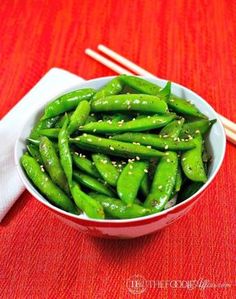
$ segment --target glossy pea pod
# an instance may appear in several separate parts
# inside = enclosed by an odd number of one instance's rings
[[[106,138],[97,137],[93,135],[84,134],[80,136],[75,138],[70,138],[70,142],[78,146],[79,148],[94,152],[97,152],[107,154],[114,156],[130,158],[137,157],[141,158],[148,159],[155,157],[160,157],[165,154],[157,150],[147,148],[147,146],[137,145],[130,143],[122,142]]]
[[[162,97],[160,93],[162,88],[153,83],[141,78],[132,76],[123,75],[119,78],[126,84],[137,90],[146,94]],[[184,99],[183,99],[171,94],[171,96],[165,99],[168,105],[168,107],[175,111],[175,112],[188,115],[202,118],[206,118],[193,104]]]
[[[28,177],[33,183],[40,192],[41,193],[46,196],[46,198],[59,208],[61,208],[66,211],[76,214],[78,214],[78,212],[74,204],[60,188],[52,182],[51,178],[44,172],[42,170],[40,166],[36,160],[32,157],[26,154],[24,154],[21,158],[21,163]]]
[[[57,139],[60,131],[62,129],[58,128],[52,128],[48,129],[43,129],[38,131],[40,132],[38,132],[40,136],[45,136],[51,138]]]
[[[101,195],[97,193],[90,193],[89,195],[99,202],[100,202],[104,209],[106,214],[116,219],[128,219],[146,216],[150,213],[150,209],[144,207],[135,203],[131,206],[128,206],[125,204],[119,199],[108,197],[104,195]]]
[[[181,159],[181,163],[184,173],[190,180],[198,182],[205,182],[207,181],[207,177],[205,171],[203,162],[202,157],[202,139],[201,134],[197,134],[193,140],[194,141],[196,146],[192,149],[182,154]]]
[[[178,166],[178,155],[174,152],[168,152],[169,154],[161,158],[157,166],[152,184],[151,190],[144,203],[144,206],[151,209],[153,213],[162,211],[165,207],[166,204],[170,198],[173,190],[175,186],[177,170]]]
[[[137,111],[147,113],[156,113],[163,114],[168,113],[168,107],[165,101],[160,98],[161,97],[148,95],[138,94],[132,94],[128,95],[126,94],[122,94],[118,95],[109,96],[92,101],[91,106],[91,111],[95,112],[114,111]]]
[[[99,181],[96,179],[92,177],[81,172],[75,171],[73,173],[73,178],[82,185],[83,185],[88,188],[99,193],[109,196],[113,196],[114,194],[104,183],[106,182]]]
[[[136,161],[134,162],[129,162],[124,168],[119,177],[117,184],[117,192],[120,198],[125,204],[129,205],[129,206],[133,204],[137,196],[139,188],[145,173],[145,169],[147,172],[148,166],[148,162],[142,161]]]
[[[117,184],[118,179],[120,174],[119,170],[113,165],[109,157],[103,154],[93,154],[92,157],[94,163],[97,170],[103,179],[110,185],[115,187]]]
[[[79,129],[80,126],[84,125],[89,115],[90,111],[90,105],[88,101],[81,101],[78,105],[76,109],[73,113],[70,118],[70,121],[68,127],[68,133],[69,135],[73,133],[74,133],[75,130]]]
[[[42,158],[44,167],[49,174],[53,182],[57,185],[63,190],[67,193],[69,193],[69,188],[66,177],[63,170],[58,156],[57,155],[55,148],[52,142],[46,137],[41,137],[40,140],[39,148],[40,154]]]
[[[155,134],[146,134],[133,132],[131,133],[126,133],[112,136],[111,139],[117,140],[119,141],[132,142],[139,143],[143,145],[145,145],[164,150],[176,150],[185,151],[193,148],[196,146],[194,141],[189,139],[190,140],[176,140],[173,138],[167,138],[161,137]]]
[[[72,110],[76,108],[80,102],[84,100],[89,101],[95,93],[95,90],[90,88],[86,88],[84,89],[79,89],[63,95],[47,105],[44,112],[43,119],[45,119],[62,114],[63,113]]]
[[[93,100],[97,100],[97,99],[112,95],[114,95],[118,94],[122,91],[123,85],[119,78],[120,77],[116,77],[110,81],[104,86],[99,90],[96,93],[93,97]]]
[[[145,197],[149,194],[150,189],[150,185],[149,181],[148,172],[147,174],[145,171],[144,176],[142,180],[140,185],[140,189],[142,193]]]
[[[153,129],[156,129],[164,126],[174,119],[177,116],[170,114],[168,115],[162,115],[164,116],[156,115],[139,119],[135,119],[130,121],[125,122],[119,121],[120,122],[114,121],[110,121],[94,122],[86,125],[79,129],[81,130],[81,131],[89,133],[96,132],[96,134],[118,133],[122,132],[139,131],[145,131]]]
[[[103,208],[101,204],[97,201],[82,191],[78,183],[77,183],[73,181],[71,183],[71,188],[70,188],[72,196],[78,208],[84,212],[88,217],[96,219],[104,219],[105,217]]]
[[[187,138],[190,136],[194,136],[199,133],[200,133],[203,135],[207,133],[215,122],[217,121],[215,120],[211,120],[201,119],[203,120],[191,121],[193,122],[188,122],[184,124],[180,134],[180,138]]]
[[[31,139],[38,140],[38,139],[40,136],[39,131],[44,129],[48,129],[53,127],[55,125],[59,118],[58,116],[57,116],[46,119],[40,119],[34,127],[31,132],[29,138]]]
[[[61,164],[67,179],[67,181],[70,187],[72,180],[72,171],[73,173],[72,161],[69,144],[69,136],[67,128],[68,127],[69,119],[67,116],[65,123],[64,121],[63,127],[60,130],[58,137],[58,144],[60,159]]]
[[[100,174],[99,173],[94,165],[94,163],[87,158],[85,157],[79,156],[79,155],[72,152],[72,156],[74,164],[81,170],[90,175],[93,177],[97,178],[101,178]]]

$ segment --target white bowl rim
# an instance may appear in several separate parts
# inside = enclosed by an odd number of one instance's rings
[[[28,120],[28,118],[26,119],[18,136],[15,143],[14,152],[15,165],[17,169],[19,175],[26,188],[36,199],[49,208],[64,215],[80,220],[87,222],[108,223],[123,223],[121,224],[136,222],[140,222],[161,216],[170,213],[178,207],[184,206],[187,203],[191,201],[201,193],[211,184],[219,170],[222,165],[225,154],[226,148],[226,138],[225,131],[219,116],[213,107],[205,100],[199,95],[195,92],[188,88],[183,85],[171,81],[171,84],[183,89],[187,90],[191,94],[192,94],[205,104],[207,108],[211,110],[220,127],[221,135],[223,143],[222,146],[222,153],[218,162],[217,166],[210,179],[195,193],[190,197],[183,201],[167,209],[160,212],[145,216],[136,218],[126,219],[101,219],[87,218],[84,214],[76,215],[63,210],[57,207],[52,204],[45,198],[45,202],[40,198],[34,190],[37,190],[27,178],[26,175],[22,175],[23,170],[18,160],[17,153],[17,146],[21,135],[23,131]],[[112,79],[118,76],[106,76],[88,80],[84,82],[79,83],[76,87],[77,88],[85,83],[93,81],[99,81],[102,79]],[[152,79],[150,80],[156,79],[150,76],[137,76],[143,78],[147,80]],[[167,79],[159,78],[159,80],[168,81]]]

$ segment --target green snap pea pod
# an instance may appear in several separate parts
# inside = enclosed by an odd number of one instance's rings
[[[125,204],[119,199],[114,198],[105,196],[106,195],[101,195],[97,193],[90,193],[89,195],[99,202],[100,202],[104,209],[106,214],[110,215],[114,218],[123,219],[136,218],[145,216],[149,214],[150,213],[150,209],[148,209],[142,206],[135,203],[131,206],[128,206]]]
[[[72,153],[73,162],[74,162],[77,167],[78,168],[88,174],[96,178],[100,178],[101,177],[99,173],[94,165],[90,160],[85,157],[80,156],[74,153]]]
[[[180,192],[178,194],[177,201],[180,202],[181,202],[192,196],[194,194],[203,186],[203,183],[201,182],[197,182],[187,181],[189,182],[184,185],[184,188],[181,188]]]
[[[37,140],[40,136],[39,131],[43,129],[48,129],[54,126],[58,120],[60,118],[57,116],[55,117],[49,118],[44,120],[40,119],[32,130],[30,135],[29,138]]]
[[[204,168],[204,166],[202,158],[202,138],[200,134],[198,134],[193,140],[195,143],[196,147],[182,154],[181,159],[181,163],[184,173],[190,180],[200,182],[205,182],[207,181],[207,177]]]
[[[136,76],[122,75],[120,76],[120,80],[124,82],[125,84],[138,91],[142,93],[152,95],[156,95],[160,93],[161,87],[160,87],[153,83]]]
[[[51,128],[49,129],[45,129],[39,130],[39,135],[42,136],[47,136],[45,137],[53,138],[57,139],[60,131],[60,128]]]
[[[40,141],[38,140],[40,139],[27,138],[27,142],[28,142],[33,145],[38,146],[39,146]],[[40,138],[40,135],[39,136]]]
[[[119,177],[117,184],[117,192],[122,201],[129,206],[132,205],[137,195],[141,182],[148,167],[148,163],[143,161],[139,161],[135,162],[129,162],[124,168]]]
[[[73,170],[72,165],[72,160],[69,145],[69,137],[68,133],[67,128],[69,122],[69,118],[67,117],[66,121],[64,122],[63,126],[60,130],[58,137],[58,143],[60,159],[61,164],[67,179],[69,185],[69,187],[72,181],[72,174]]]
[[[36,160],[39,164],[43,164],[43,162],[39,152],[38,146],[37,146],[33,144],[28,144],[27,147],[27,149],[29,153],[32,157],[36,159]]]
[[[106,186],[105,185],[103,181],[103,183],[98,181],[98,180],[90,176],[77,171],[74,171],[73,174],[74,179],[83,185],[91,189],[91,190],[96,191],[99,193],[104,194],[108,196],[112,196],[115,194]]]
[[[48,200],[58,207],[62,208],[62,209],[75,214],[79,214],[74,204],[67,196],[58,186],[54,184],[48,175],[44,172],[42,170],[40,166],[36,160],[32,157],[26,154],[24,154],[21,158],[21,163],[28,177],[42,194],[46,196]]]
[[[95,112],[108,111],[138,111],[148,113],[158,113],[163,114],[168,113],[168,108],[166,102],[160,98],[156,96],[147,95],[139,94],[122,94],[120,95],[115,95],[102,98],[92,101],[91,106],[91,111]]]
[[[68,127],[68,131],[69,135],[71,134],[77,129],[81,126],[84,125],[90,112],[90,105],[88,101],[81,101],[78,105],[76,109],[73,113],[70,118],[69,126]]]
[[[55,148],[53,144],[46,136],[40,138],[39,150],[43,161],[43,164],[46,170],[49,174],[53,182],[56,184],[63,190],[67,193],[69,193],[69,186],[68,186],[66,177],[63,170],[58,156],[57,155]]]
[[[128,115],[119,113],[116,113],[112,115],[103,115],[103,118],[102,118],[104,122],[107,121],[118,121],[116,122],[123,121],[121,122],[125,121],[129,120],[129,119]]]
[[[144,79],[137,77],[123,75],[123,76],[120,77],[123,82],[139,91],[140,91],[146,94],[157,96],[161,97],[160,93],[161,89],[160,87]],[[205,118],[205,116],[191,103],[184,99],[178,97],[174,95],[171,95],[167,100],[168,107],[175,111],[176,112],[188,115],[199,117],[201,118]]]
[[[152,208],[153,213],[162,211],[170,198],[173,190],[175,186],[176,177],[178,164],[178,155],[174,152],[168,152],[169,154],[164,157],[162,157],[156,169],[150,192],[143,205],[148,208]]]
[[[113,165],[109,157],[103,154],[93,154],[92,157],[93,160],[96,168],[97,169],[101,176],[106,182],[112,186],[116,186],[120,173],[118,169]]]
[[[171,138],[175,138],[179,137],[179,135],[183,126],[184,122],[184,119],[182,118],[179,120],[174,120],[169,123],[164,127],[163,126],[162,130],[161,130],[159,135],[163,137],[163,136],[166,137],[166,136]]]
[[[77,207],[83,211],[88,217],[96,219],[104,219],[105,217],[103,208],[101,204],[97,201],[85,193],[81,190],[79,184],[78,184],[73,181],[72,180],[71,187],[71,193]]]
[[[194,148],[196,146],[194,141],[190,139],[186,140],[179,140],[171,138],[165,138],[154,134],[132,133],[123,133],[125,134],[116,135],[112,136],[111,139],[128,142],[133,142],[138,143],[160,149],[167,150],[179,150],[183,151]]]
[[[144,131],[152,129],[156,129],[164,126],[176,117],[175,115],[170,114],[168,115],[156,115],[140,119],[136,119],[126,122],[108,121],[96,122],[88,124],[79,129],[82,130],[80,131],[91,133],[91,132],[102,133],[116,133],[134,131]]]
[[[108,82],[106,85],[96,92],[97,93],[93,96],[93,100],[97,100],[97,99],[112,95],[114,95],[118,94],[122,91],[123,85],[119,78],[120,77],[115,77],[115,78]]]
[[[190,135],[191,136],[193,136],[199,133],[200,133],[203,135],[207,132],[216,121],[215,119],[210,121],[205,119],[201,119],[203,120],[199,120],[185,123],[181,131],[180,137],[182,138],[186,138]]]
[[[84,89],[79,89],[63,95],[47,105],[44,112],[43,119],[46,119],[74,109],[78,106],[79,102],[80,102],[84,100],[90,100],[93,95],[95,94],[95,90],[90,88],[86,88]]]
[[[130,143],[122,142],[106,138],[97,137],[93,135],[84,134],[80,136],[75,138],[70,138],[70,142],[77,145],[79,148],[88,150],[94,152],[109,154],[113,156],[126,157],[130,158],[135,157],[150,159],[151,158],[164,156],[164,153],[157,150],[147,148],[146,146],[138,145],[138,146]]]
[[[140,185],[140,189],[143,195],[146,196],[149,194],[150,187],[149,184],[149,178],[147,173],[145,173]]]

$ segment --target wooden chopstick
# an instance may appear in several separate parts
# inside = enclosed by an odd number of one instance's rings
[[[140,75],[148,76],[154,78],[159,79],[158,77],[152,74],[146,70],[137,65],[131,61],[112,50],[101,44],[99,46],[98,44],[98,49],[109,57],[116,61],[120,64],[128,68],[131,72],[96,52],[90,49],[86,49],[85,52],[88,55],[93,58],[97,61],[119,74]],[[235,144],[236,144],[236,124],[230,120],[219,114],[218,115],[225,129],[227,140]]]

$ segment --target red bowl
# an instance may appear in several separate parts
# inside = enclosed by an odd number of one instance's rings
[[[112,238],[134,238],[152,233],[165,227],[177,220],[187,213],[200,198],[204,196],[204,192],[212,182],[221,167],[225,153],[226,139],[224,129],[218,116],[214,110],[208,103],[195,93],[187,88],[173,82],[172,87],[172,92],[178,96],[188,99],[196,105],[200,111],[201,111],[211,119],[217,119],[208,136],[207,135],[206,146],[212,157],[212,161],[209,168],[208,181],[192,196],[186,200],[170,208],[159,213],[148,216],[133,219],[121,220],[100,220],[90,219],[84,215],[75,215],[64,211],[54,206],[44,198],[30,182],[24,172],[20,164],[20,159],[26,148],[26,139],[29,135],[31,130],[39,116],[42,112],[44,107],[40,107],[38,111],[27,114],[28,118],[25,123],[19,137],[16,141],[15,148],[15,161],[18,172],[27,190],[39,201],[52,211],[60,219],[67,224],[81,231],[97,237]],[[98,89],[114,77],[105,77],[87,81],[75,87],[74,89],[92,87]],[[166,80],[149,78],[144,78],[161,86],[165,86]],[[63,93],[71,91],[67,89]]]

